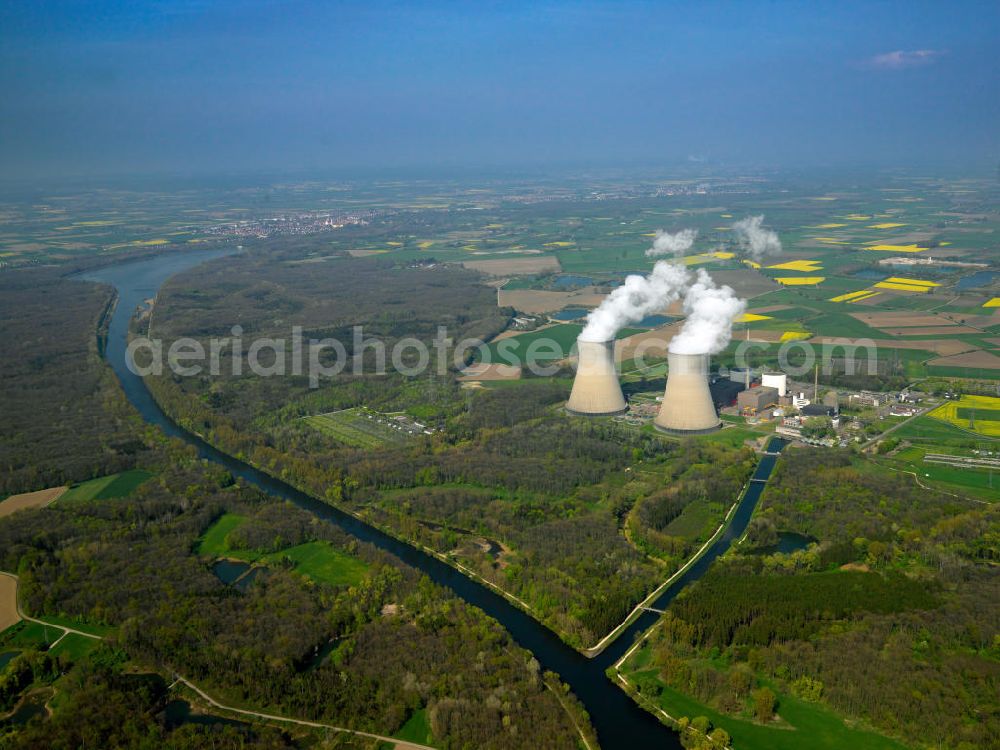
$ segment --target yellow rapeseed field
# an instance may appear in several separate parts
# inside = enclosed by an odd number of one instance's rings
[[[868,289],[839,295],[829,299],[832,302],[846,302],[861,298],[871,294],[870,290],[866,290]]]
[[[936,287],[942,285],[936,282],[926,280],[912,279],[901,277],[890,277],[884,280],[886,281],[896,283],[915,285],[921,286]]]
[[[924,293],[929,291],[931,287],[895,282],[884,281],[875,284],[875,288],[887,289],[901,291]]]
[[[796,260],[768,266],[769,269],[797,271],[810,272],[821,270],[820,261],[814,260]]]
[[[867,250],[890,252],[921,252],[927,250],[928,248],[919,246],[915,244],[905,245],[881,244],[875,244],[867,245]]]
[[[949,423],[962,429],[993,437],[1000,437],[1000,398],[987,396],[962,395],[959,401],[948,401],[929,413],[933,417]]]
[[[774,279],[777,282],[784,285],[816,285],[825,281],[825,277],[815,276],[817,277],[778,277]]]
[[[810,338],[812,334],[810,332],[798,331],[787,331],[782,334],[780,341],[783,342],[803,340]]]

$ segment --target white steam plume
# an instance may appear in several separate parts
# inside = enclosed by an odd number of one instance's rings
[[[752,260],[759,261],[763,255],[780,253],[782,249],[781,242],[776,232],[762,228],[763,215],[748,217],[737,222],[732,227],[740,247]]]
[[[669,352],[684,354],[716,354],[727,346],[731,339],[733,321],[746,310],[746,301],[737,297],[731,287],[725,285],[718,287],[708,273],[700,268],[697,273],[697,280],[686,289],[683,305],[687,317],[681,330],[669,343]]]
[[[658,261],[649,276],[629,275],[621,286],[617,287],[602,301],[601,305],[588,314],[586,325],[578,340],[593,342],[611,340],[622,327],[659,311],[682,295],[690,280],[690,274],[683,266],[665,261]]]
[[[645,253],[647,257],[656,257],[671,254],[679,259],[687,250],[691,248],[698,234],[698,229],[684,229],[672,234],[662,230],[657,230],[652,246]]]

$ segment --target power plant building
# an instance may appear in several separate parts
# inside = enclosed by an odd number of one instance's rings
[[[668,352],[668,375],[662,405],[654,423],[655,427],[662,431],[675,434],[712,432],[718,429],[721,423],[713,402],[708,382],[709,359],[708,354],[683,354]]]
[[[740,392],[737,398],[737,402],[738,408],[742,411],[750,411],[755,414],[765,411],[769,407],[777,405],[779,398],[779,392],[777,388],[763,386],[761,387],[753,388]]]
[[[763,386],[777,389],[779,397],[783,397],[787,395],[787,374],[779,372],[765,372],[762,375],[761,385]]]
[[[578,340],[578,362],[577,371],[570,397],[566,404],[566,409],[570,414],[590,416],[610,416],[625,413],[627,406],[619,382],[614,356],[614,341],[593,342]]]

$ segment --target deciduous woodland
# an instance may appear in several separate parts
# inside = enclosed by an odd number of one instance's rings
[[[97,333],[114,298],[110,288],[64,280],[57,271],[40,269],[0,274],[0,340],[5,345],[0,368],[0,497],[85,479],[130,468],[144,447],[129,424],[130,411],[109,370],[100,363]]]
[[[0,673],[0,713],[52,690],[52,717],[18,728],[0,723],[0,744],[3,748],[152,746],[173,748],[314,746],[320,737],[305,729],[278,729],[246,722],[177,724],[169,719],[167,685],[178,672],[226,704],[390,735],[412,720],[426,725],[429,736],[440,747],[576,748],[580,730],[590,732],[587,716],[552,677],[496,623],[387,554],[355,540],[301,510],[235,483],[228,473],[198,460],[192,449],[139,429],[90,345],[108,293],[90,284],[50,281],[52,292],[85,302],[68,326],[62,316],[38,314],[4,319],[4,346],[11,351],[13,331],[33,332],[49,362],[62,363],[76,378],[36,380],[46,387],[29,387],[31,365],[5,374],[5,384],[20,397],[16,419],[60,413],[48,402],[63,401],[83,382],[90,396],[65,413],[66,428],[88,436],[89,424],[107,428],[109,436],[136,447],[121,458],[103,442],[97,451],[84,441],[60,444],[67,469],[60,470],[42,441],[34,446],[39,475],[20,474],[19,485],[81,479],[132,464],[152,475],[117,498],[74,500],[12,515],[0,522],[0,569],[19,574],[21,604],[27,613],[105,635],[102,642],[88,641],[77,651],[45,648],[50,641],[43,627],[25,622],[4,632],[0,652],[20,652]],[[211,571],[216,555],[202,553],[202,541],[225,513],[247,519],[220,542],[239,556],[261,556],[262,565],[247,585],[227,585]],[[331,585],[292,551],[311,541],[335,560],[350,561],[351,584]],[[11,433],[5,423],[2,443],[9,456],[33,433]],[[374,744],[333,734],[325,746],[364,747]]]
[[[157,399],[174,418],[229,451],[325,500],[351,509],[405,537],[447,554],[528,604],[532,612],[577,647],[589,647],[620,622],[635,605],[709,538],[737,497],[753,463],[750,453],[709,444],[681,445],[607,423],[565,419],[555,408],[568,395],[562,385],[531,378],[504,390],[463,391],[455,384],[453,371],[415,377],[341,374],[311,390],[302,378],[259,378],[244,369],[239,377],[224,367],[224,378],[162,376],[148,379]],[[349,328],[359,324],[391,341],[403,332],[429,340],[437,331],[431,320],[458,327],[454,338],[498,328],[495,295],[464,270],[423,264],[402,267],[370,259],[337,258],[322,264],[296,264],[291,250],[260,249],[173,279],[161,294],[153,319],[153,336],[200,336],[226,331],[236,323],[261,335],[278,336],[295,324],[311,331],[319,318],[332,322],[319,333],[340,338],[350,352]],[[360,406],[385,412],[404,412],[433,430],[403,442],[357,446],[317,429],[305,416]],[[356,305],[359,288],[367,291]]]
[[[655,670],[638,670],[642,693],[657,696],[666,688],[676,689],[726,716],[768,725],[782,709],[782,696],[827,707],[915,747],[981,748],[1000,744],[1000,722],[992,709],[1000,684],[1000,595],[998,517],[996,507],[926,491],[905,477],[879,475],[850,454],[809,449],[791,451],[781,460],[746,542],[676,600],[648,641]],[[791,554],[769,554],[756,549],[772,543],[775,531],[794,531],[819,541]]]

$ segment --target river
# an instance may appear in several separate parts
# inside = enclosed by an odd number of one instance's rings
[[[202,457],[222,465],[236,477],[279,498],[286,499],[339,527],[357,538],[388,551],[500,622],[518,644],[533,653],[543,669],[557,672],[586,707],[604,750],[633,750],[637,748],[681,748],[677,735],[640,707],[606,677],[605,670],[622,656],[638,634],[651,626],[660,615],[645,611],[617,640],[592,660],[562,642],[553,632],[497,594],[434,557],[396,539],[216,449],[171,421],[157,405],[141,378],[127,368],[125,355],[129,322],[136,308],[154,295],[169,277],[225,254],[218,251],[201,251],[125,263],[87,272],[77,278],[113,285],[118,291],[118,302],[111,320],[104,354],[120,381],[127,398],[147,422],[196,447]],[[664,609],[684,586],[696,580],[745,530],[777,457],[765,454],[728,527],[712,547],[651,605],[656,609]],[[786,444],[775,437],[767,450],[777,452]]]

